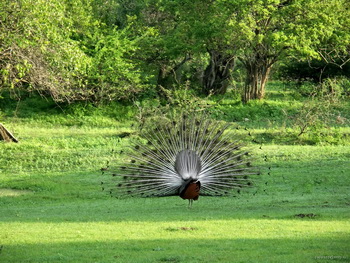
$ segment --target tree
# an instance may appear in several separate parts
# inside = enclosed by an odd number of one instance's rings
[[[144,87],[144,79],[136,61],[132,59],[135,53],[139,52],[139,48],[138,44],[139,38],[136,36],[130,36],[129,27],[118,30],[117,28],[110,29],[108,33],[101,35],[95,46],[92,59],[93,63],[89,71],[89,84],[92,90],[92,97],[95,102],[110,101],[118,99],[129,99],[141,92]]]
[[[193,84],[200,79],[203,93],[207,94],[216,93],[225,93],[231,78],[231,73],[234,66],[235,58],[231,51],[233,45],[222,33],[222,28],[226,23],[228,14],[221,9],[222,5],[216,1],[159,1],[155,0],[149,2],[148,6],[143,13],[143,20],[148,25],[155,28],[159,33],[155,42],[151,46],[156,50],[154,59],[159,65],[159,71],[157,79],[157,87],[168,88],[175,84],[180,86],[183,81],[191,80]],[[198,68],[191,72],[195,76],[184,78],[182,77],[189,72],[183,71],[187,68]],[[195,74],[195,72],[200,72],[200,74]]]
[[[329,68],[338,68],[339,71],[346,71],[345,67],[349,68],[350,56],[350,33],[349,29],[350,23],[350,1],[340,1],[336,9],[332,9],[333,15],[330,14],[328,19],[332,21],[333,27],[333,32],[329,36],[325,38],[319,43],[315,47],[316,52],[317,50],[318,58],[324,65],[321,69],[320,80],[325,77],[323,73]]]
[[[192,42],[196,43],[196,52],[202,54],[207,53],[208,58],[208,62],[202,74],[202,92],[207,95],[212,94],[225,94],[229,85],[232,80],[232,72],[234,69],[236,57],[235,51],[238,43],[231,38],[237,36],[234,34],[235,30],[226,22],[231,18],[233,11],[226,8],[221,1],[197,1],[186,1],[184,5],[183,1],[179,7],[184,21],[191,26],[188,30],[188,34],[192,36],[193,40]],[[232,34],[226,34],[229,30]]]
[[[232,74],[236,60],[244,65],[246,72],[245,90],[242,96],[243,102],[263,98],[271,69],[277,61],[291,57],[303,59],[309,58],[322,59],[331,63],[337,63],[341,66],[349,60],[350,33],[347,29],[349,24],[349,2],[345,0],[261,0],[257,1],[249,0],[186,0],[182,1],[164,0],[122,0],[118,1],[90,0],[65,1],[23,0],[14,1],[7,0],[0,2],[0,76],[1,86],[12,89],[19,88],[38,91],[49,94],[57,100],[73,101],[78,100],[101,100],[128,99],[141,92],[147,87],[156,88],[157,92],[162,95],[164,90],[180,87],[190,81],[192,86],[198,85],[201,77],[202,92],[206,94],[225,93],[232,79]]]
[[[231,55],[226,54],[217,50],[211,50],[207,52],[210,54],[210,61],[204,72],[203,77],[203,90],[206,95],[211,93],[218,94],[225,94],[232,79],[232,72],[234,69],[235,61],[235,57]]]
[[[203,89],[205,93],[224,93],[231,78],[231,72],[233,71],[236,57],[244,65],[246,72],[245,88],[241,99],[246,102],[252,99],[262,99],[265,94],[265,87],[274,64],[282,58],[292,56],[320,58],[319,44],[335,35],[339,22],[346,19],[339,14],[347,13],[342,8],[346,1],[333,0],[329,1],[315,0],[303,0],[299,1],[289,0],[264,0],[260,1],[244,0],[199,1],[183,1],[175,7],[182,23],[191,25],[187,33],[193,35],[197,45],[197,51],[203,53],[207,51],[210,57],[208,65],[203,74]]]
[[[340,18],[339,14],[344,13],[342,7],[344,1],[332,0],[333,1],[311,0],[294,1],[292,0],[272,0],[256,1],[244,0],[236,2],[239,6],[239,11],[231,23],[235,24],[237,28],[240,28],[240,33],[245,39],[237,53],[238,59],[244,64],[246,71],[246,80],[244,93],[242,97],[243,101],[246,102],[252,99],[260,99],[264,97],[265,93],[265,88],[272,66],[283,57],[297,55],[307,57],[319,57],[317,50],[317,46],[326,39],[330,38],[333,34]]]
[[[1,1],[0,8],[0,80],[2,84],[2,88],[8,88],[13,91],[17,88],[29,91],[34,90],[44,94],[49,94],[56,100],[66,100],[72,96],[78,97],[82,94],[83,80],[87,73],[86,69],[88,68],[91,61],[81,49],[79,41],[72,39],[73,35],[78,33],[84,25],[89,16],[82,15],[81,18],[75,16],[76,20],[72,19],[66,8],[65,2],[54,0],[49,2],[42,0],[39,1],[27,0],[21,1]],[[74,11],[74,6],[68,10]],[[79,22],[79,27],[74,23]],[[78,5],[79,1],[73,5]]]
[[[151,28],[153,33],[151,37],[147,38],[141,43],[144,54],[144,61],[150,65],[152,65],[150,69],[153,69],[153,75],[155,76],[156,88],[157,93],[161,96],[166,96],[166,90],[180,86],[183,81],[183,69],[188,62],[192,60],[193,54],[189,36],[185,33],[187,30],[189,25],[181,20],[177,11],[177,3],[172,1],[167,1],[149,0],[140,15],[141,22],[144,27]]]

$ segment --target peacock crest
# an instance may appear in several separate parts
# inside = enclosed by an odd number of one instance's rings
[[[142,141],[136,142],[127,155],[129,160],[116,167],[112,175],[113,181],[111,192],[116,191],[119,196],[140,196],[144,197],[179,196],[190,201],[197,200],[199,195],[218,196],[231,195],[235,189],[239,192],[241,188],[251,186],[250,176],[260,174],[251,164],[252,158],[243,143],[233,138],[237,137],[227,123],[210,120],[204,113],[200,118],[183,116],[176,121],[157,122],[156,128],[144,128],[140,135]]]

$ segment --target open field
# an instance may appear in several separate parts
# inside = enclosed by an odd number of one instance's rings
[[[187,202],[177,197],[155,198],[130,198],[122,199],[112,198],[100,189],[101,176],[99,169],[111,158],[121,158],[117,154],[111,156],[111,149],[120,150],[128,146],[130,138],[122,134],[132,131],[130,118],[125,120],[101,115],[95,116],[38,113],[30,116],[5,116],[2,121],[20,140],[20,144],[0,143],[0,262],[308,262],[350,262],[350,167],[349,126],[330,127],[341,132],[342,137],[335,143],[321,142],[308,145],[302,139],[303,145],[287,142],[283,144],[281,130],[278,125],[281,115],[277,115],[274,126],[264,128],[263,118],[247,123],[254,138],[264,141],[261,148],[259,143],[248,143],[252,148],[263,173],[253,188],[245,190],[233,197],[216,198],[212,197],[200,197],[191,210],[187,206]],[[273,101],[268,102],[269,107],[256,105],[251,108],[272,109]]]

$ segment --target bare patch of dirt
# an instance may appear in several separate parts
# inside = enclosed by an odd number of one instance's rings
[[[170,231],[180,231],[178,230],[186,231],[190,231],[197,230],[197,228],[193,227],[168,227],[170,228],[166,228],[165,230]]]
[[[7,188],[0,188],[0,197],[2,197],[7,196],[5,197],[12,196],[19,196],[33,193],[33,191],[27,190],[22,190]]]
[[[296,214],[295,217],[304,218],[314,218],[318,215],[311,213],[309,214]]]

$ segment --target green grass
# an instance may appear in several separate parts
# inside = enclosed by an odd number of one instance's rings
[[[273,89],[268,101],[242,106],[227,98],[216,107],[227,112],[226,118],[235,115],[242,117],[237,125],[251,129],[236,131],[241,135],[252,133],[253,138],[266,141],[261,148],[259,143],[249,143],[263,172],[253,188],[245,190],[233,197],[201,197],[190,210],[186,201],[177,197],[155,198],[112,198],[105,192],[101,191],[100,181],[104,179],[99,170],[107,160],[122,158],[117,152],[126,148],[132,138],[123,136],[132,131],[130,118],[119,118],[117,112],[124,112],[119,109],[110,109],[113,113],[109,115],[98,109],[78,110],[74,109],[64,113],[57,111],[46,113],[38,111],[34,114],[26,107],[15,116],[5,109],[5,115],[1,121],[21,140],[19,144],[0,142],[0,262],[177,262],[350,262],[350,190],[350,148],[347,136],[333,144],[324,140],[309,145],[299,145],[297,139],[290,142],[283,127],[283,116],[278,114],[268,119],[273,104],[278,111],[285,105],[291,105],[290,94],[278,95],[280,102],[274,100]],[[339,129],[342,135],[349,133],[349,126],[343,125],[331,129]],[[244,122],[243,116],[252,110],[257,117]],[[346,115],[348,104],[344,104],[341,114]],[[306,144],[308,138],[302,136],[302,143]],[[267,120],[275,124],[267,127]],[[293,107],[301,104],[297,100]]]

